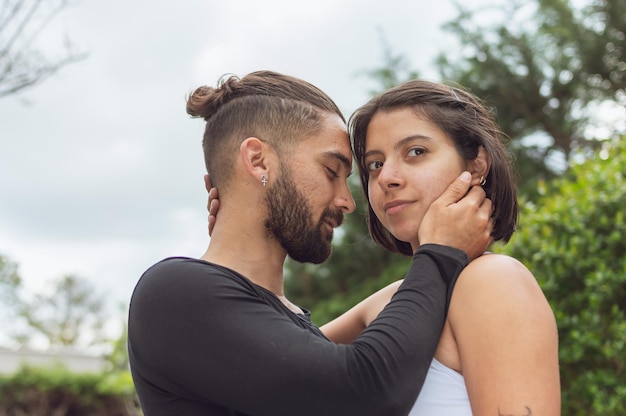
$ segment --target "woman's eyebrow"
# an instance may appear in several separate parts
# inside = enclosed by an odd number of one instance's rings
[[[432,140],[431,137],[419,134],[415,134],[417,135],[412,135],[405,138],[399,141],[394,145],[393,150],[396,151],[411,142],[421,140]],[[376,149],[365,152],[364,157],[365,158],[373,155],[382,154],[382,152]]]

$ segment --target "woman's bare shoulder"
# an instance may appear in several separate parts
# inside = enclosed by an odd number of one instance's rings
[[[526,287],[530,288],[539,289],[539,286],[535,277],[531,271],[520,261],[512,257],[501,254],[488,253],[483,255],[469,263],[459,276],[455,291],[463,289],[479,290],[482,289],[489,291],[494,290],[504,290],[508,288],[515,290]]]
[[[452,325],[456,321],[480,320],[484,322],[491,322],[494,328],[509,325],[510,320],[519,319],[527,322],[549,318],[548,323],[554,319],[548,302],[535,277],[531,271],[518,260],[510,256],[499,254],[485,254],[470,263],[460,275],[454,289],[450,309],[450,316]]]

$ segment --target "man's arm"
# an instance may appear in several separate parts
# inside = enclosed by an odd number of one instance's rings
[[[335,343],[348,344],[354,341],[358,336],[378,315],[389,302],[402,282],[401,279],[379,290],[350,309],[346,312],[324,325],[320,328],[327,337]]]
[[[352,414],[367,415],[406,414],[418,394],[437,343],[445,315],[446,276],[458,274],[468,259],[458,250],[433,245],[419,250],[415,255],[412,268],[389,305],[368,328],[351,345],[338,345],[294,323],[292,315],[278,312],[253,292],[262,289],[250,284],[233,284],[233,280],[208,271],[206,263],[190,259],[180,264],[163,264],[144,275],[134,292],[129,315],[129,344],[134,374],[141,375],[149,384],[171,396],[218,403],[245,414],[287,415]]]

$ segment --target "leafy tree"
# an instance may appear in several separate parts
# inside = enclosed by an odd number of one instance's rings
[[[54,58],[47,57],[36,47],[35,43],[51,20],[68,5],[68,0],[0,0],[0,98],[6,96],[17,93],[26,88],[30,87],[43,81],[68,64],[84,59],[87,56],[83,53],[76,53],[71,43],[66,38],[64,52],[60,57]]]
[[[104,300],[96,293],[88,282],[73,275],[66,275],[49,283],[47,291],[29,293],[24,286],[21,278],[17,272],[17,265],[0,256],[0,285],[3,290],[3,299],[7,311],[12,317],[8,322],[13,323],[4,327],[5,331],[12,330],[9,336],[21,345],[29,345],[38,339],[43,339],[51,346],[73,347],[95,345],[105,343],[101,332],[105,321]]]
[[[0,255],[0,296],[2,296],[1,300],[8,303],[14,301],[13,295],[15,292],[15,288],[21,284],[21,279],[18,273],[18,269],[17,264],[13,262],[5,256]]]
[[[117,371],[127,371],[129,368],[129,361],[127,344],[128,340],[127,310],[125,305],[119,304],[120,310],[125,312],[123,315],[122,330],[118,337],[107,341],[111,350],[106,354],[106,358],[112,370]]]
[[[88,282],[71,275],[66,275],[52,283],[52,291],[48,293],[35,293],[32,301],[22,303],[18,311],[21,317],[25,319],[31,329],[46,337],[51,345],[70,346],[77,346],[84,336],[91,339],[91,343],[101,341],[100,334],[104,322],[103,309],[103,299],[97,296]],[[90,331],[93,335],[87,335]]]
[[[618,141],[605,147],[583,163],[572,167],[565,176],[540,187],[540,198],[535,202],[526,202],[523,207],[519,229],[509,244],[501,250],[521,260],[534,272],[556,315],[559,330],[561,375],[563,398],[563,415],[609,415],[626,414],[626,361],[623,356],[626,343],[626,224],[626,135]]]
[[[369,91],[372,96],[391,88],[411,79],[415,79],[419,77],[419,72],[411,68],[410,64],[404,55],[395,53],[389,44],[382,31],[380,35],[383,52],[383,65],[377,68],[363,71],[362,74],[374,80],[379,86]]]
[[[576,149],[585,152],[598,146],[597,138],[585,135],[585,128],[590,120],[590,110],[597,101],[610,100],[622,105],[626,102],[626,34],[626,3],[622,0],[588,0],[579,9],[566,0],[539,0],[532,2],[522,2],[510,0],[505,7],[470,11],[461,7],[459,17],[443,27],[458,37],[461,47],[460,56],[447,51],[439,56],[438,61],[442,77],[468,87],[477,95],[488,100],[497,110],[498,121],[504,131],[512,138],[522,179],[526,181],[540,177],[549,178],[563,171],[553,160],[561,160],[565,166]],[[477,23],[488,20],[496,24],[484,25]]]

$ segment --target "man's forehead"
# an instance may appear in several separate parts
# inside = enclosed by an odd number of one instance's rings
[[[351,165],[352,156],[349,137],[346,131],[335,130],[310,137],[301,141],[298,147],[297,151],[312,156],[338,160],[343,164]]]
[[[349,151],[346,153],[342,151],[330,150],[322,153],[322,157],[331,161],[336,161],[340,162],[343,167],[349,171],[353,170],[352,169],[352,161],[351,154]]]

